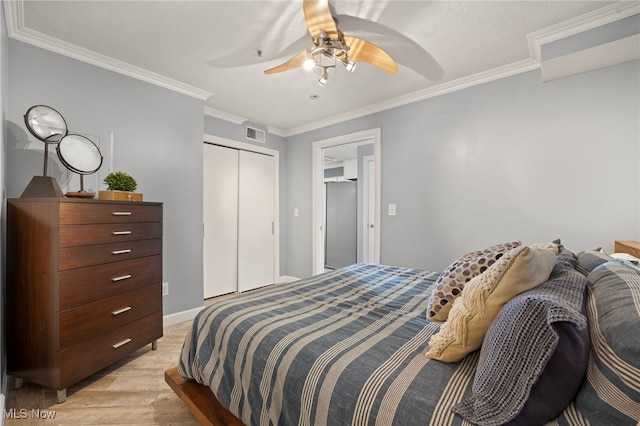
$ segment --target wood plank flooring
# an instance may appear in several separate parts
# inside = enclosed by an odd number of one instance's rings
[[[186,407],[164,381],[164,371],[172,365],[176,365],[186,333],[192,321],[182,323],[164,328],[164,336],[158,340],[157,351],[151,351],[151,345],[145,346],[130,356],[99,372],[67,390],[67,401],[61,404],[57,404],[56,391],[26,382],[21,389],[14,390],[10,379],[6,403],[5,424],[10,426],[45,425],[195,425],[199,424]],[[7,418],[7,414],[15,414],[14,418]]]

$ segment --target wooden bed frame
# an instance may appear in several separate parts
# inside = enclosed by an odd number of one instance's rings
[[[230,412],[221,405],[209,387],[198,383],[194,381],[186,381],[180,374],[175,366],[165,371],[165,380],[172,389],[185,404],[202,425],[211,426],[245,426],[242,422]]]
[[[186,405],[200,423],[209,426],[244,426],[244,424],[234,415],[222,406],[209,388],[194,381],[187,381],[179,374],[176,367],[172,367],[165,371],[165,380],[173,390]],[[628,253],[640,258],[640,242],[632,241],[615,241],[615,251],[621,253]]]

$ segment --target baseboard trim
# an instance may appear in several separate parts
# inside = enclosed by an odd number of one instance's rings
[[[163,316],[163,326],[165,327],[181,323],[186,321],[193,320],[195,317],[205,306],[203,305],[195,308]],[[287,283],[299,280],[298,278],[290,276],[280,276],[276,281],[276,283]]]
[[[203,306],[163,316],[163,326],[166,327],[172,325],[178,324],[186,321],[193,320],[198,313],[204,308],[204,304]]]

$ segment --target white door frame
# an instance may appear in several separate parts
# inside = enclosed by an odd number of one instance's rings
[[[279,201],[279,151],[272,149],[251,144],[237,141],[207,134],[204,134],[204,142],[206,142],[237,149],[253,152],[269,155],[274,157],[275,161],[274,171],[275,175],[274,188],[274,257],[274,282],[279,281],[280,275],[280,271],[279,267],[280,261],[280,224]]]
[[[312,266],[314,275],[324,272],[323,229],[322,219],[323,215],[323,175],[324,165],[322,152],[324,148],[356,142],[373,138],[375,162],[375,210],[374,214],[376,227],[374,229],[374,258],[369,261],[375,263],[380,263],[380,254],[381,184],[381,128],[376,128],[358,132],[313,142],[312,147],[312,253],[313,259]]]
[[[363,157],[362,162],[362,174],[363,178],[362,191],[362,210],[361,214],[362,234],[362,262],[367,263],[373,262],[369,255],[369,212],[369,201],[370,185],[373,185],[373,190],[376,191],[375,182],[375,155],[368,155]],[[369,173],[372,161],[373,162],[374,182],[370,182]],[[374,221],[374,233],[378,224]],[[375,214],[375,206],[374,208],[374,216]],[[374,196],[374,203],[375,201],[375,194]]]

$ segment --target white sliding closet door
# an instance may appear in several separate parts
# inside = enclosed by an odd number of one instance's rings
[[[272,156],[204,143],[204,195],[203,199],[204,233],[204,299],[237,291],[242,292],[263,286],[274,282],[274,244],[275,184],[275,160]]]
[[[242,292],[266,285],[274,283],[274,222],[275,200],[275,159],[271,156],[245,151],[239,151],[239,160],[238,245],[238,291]]]
[[[237,273],[238,269],[237,256],[238,196],[238,178],[239,154],[237,150],[209,144],[204,144],[204,178],[203,187],[204,191],[203,204],[204,230],[204,272],[204,299],[237,291]]]

